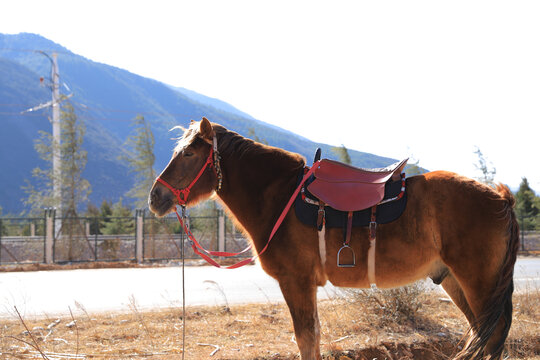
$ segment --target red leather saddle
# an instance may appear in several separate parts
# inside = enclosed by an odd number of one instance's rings
[[[342,211],[356,211],[366,209],[378,204],[384,198],[385,183],[392,178],[394,180],[399,180],[408,159],[397,162],[385,168],[370,169],[358,168],[335,161],[322,159],[314,173],[315,180],[307,187],[309,192],[333,208]]]

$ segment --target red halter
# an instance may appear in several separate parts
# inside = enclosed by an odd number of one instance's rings
[[[213,156],[214,152],[212,148],[211,149],[207,159],[205,163],[202,167],[197,175],[187,187],[180,189],[175,188],[165,181],[159,176],[156,180],[167,187],[176,197],[178,201],[178,205],[184,205],[187,201],[187,199],[191,189],[203,174],[207,166],[213,168],[217,175],[216,167],[213,163]]]
[[[252,244],[242,251],[237,253],[222,252],[216,251],[209,251],[203,248],[197,241],[189,229],[186,223],[182,219],[175,206],[175,211],[177,218],[188,237],[191,241],[191,245],[194,251],[209,263],[214,266],[219,268],[232,269],[246,265],[254,261],[266,251],[274,235],[280,226],[305,182],[318,166],[319,162],[316,162],[303,178],[292,195],[275,224],[270,234],[268,241],[262,250],[251,258],[245,259],[235,264],[228,266],[221,266],[207,255],[215,256],[228,257],[239,255],[251,249]],[[213,141],[213,145],[206,161],[197,175],[186,188],[180,189],[175,188],[159,177],[156,180],[167,187],[176,197],[180,206],[185,209],[185,204],[187,200],[190,190],[203,174],[207,166],[210,166],[215,172],[218,179],[217,191],[221,189],[222,177],[219,159],[219,154],[217,150],[217,140],[214,135]]]

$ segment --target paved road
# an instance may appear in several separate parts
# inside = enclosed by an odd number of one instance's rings
[[[0,318],[10,317],[14,316],[14,305],[26,317],[60,314],[69,315],[69,306],[75,314],[80,312],[82,306],[87,312],[110,311],[130,311],[133,302],[141,309],[156,309],[174,306],[181,306],[182,282],[180,267],[163,267],[161,268],[71,270],[10,273],[0,273]],[[233,270],[222,270],[207,266],[199,267],[186,267],[186,305],[222,305],[236,303],[275,302],[284,301],[277,282],[264,273],[260,267],[255,265]],[[540,259],[533,258],[518,259],[515,273],[516,287],[518,291],[528,288],[540,289]],[[335,295],[337,290],[330,284],[319,290],[319,299]]]

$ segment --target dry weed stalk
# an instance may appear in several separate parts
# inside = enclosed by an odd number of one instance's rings
[[[14,337],[13,338],[29,345],[38,351],[42,358],[46,360],[50,360],[41,349],[37,342],[35,338],[27,326],[22,317],[16,306],[14,306],[14,309],[19,318],[20,321],[26,330],[33,342],[33,344],[30,343],[18,338]]]
[[[198,346],[210,346],[216,348],[208,355],[211,356],[212,356],[216,354],[221,348],[220,346],[212,344],[202,343],[197,343]]]
[[[225,304],[225,305],[223,308],[224,312],[229,313],[231,313],[227,297],[223,289],[217,282],[210,280],[206,280],[202,282],[205,283],[206,283],[212,286],[220,293],[224,300]]]
[[[76,330],[76,353],[75,357],[78,357],[79,351],[79,331],[77,323],[75,319],[74,318],[71,308],[68,306],[69,311],[71,316],[72,321]]]
[[[80,303],[76,301],[74,301],[75,305],[79,310],[83,312],[89,321],[91,321],[91,319],[85,307]]]
[[[138,306],[135,298],[133,294],[129,298],[130,305],[129,303],[129,305],[130,309],[134,312],[139,322],[143,327],[144,328],[146,333],[150,340],[151,345],[153,349],[155,348],[153,340],[153,336],[144,320],[144,318],[141,314],[138,308]]]

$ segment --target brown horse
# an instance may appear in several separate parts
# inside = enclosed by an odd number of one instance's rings
[[[513,270],[518,246],[519,231],[513,209],[514,199],[507,186],[500,185],[495,189],[451,172],[437,171],[408,178],[406,182],[407,208],[398,220],[378,226],[375,270],[377,286],[381,288],[398,287],[429,276],[439,282],[468,319],[471,329],[466,346],[456,355],[458,359],[500,358],[512,319]],[[270,232],[296,187],[297,180],[305,165],[305,159],[299,155],[252,141],[203,118],[200,122],[192,122],[176,146],[171,160],[159,177],[171,187],[155,182],[149,196],[149,208],[160,217],[171,212],[179,200],[189,206],[214,194],[250,237],[258,253],[267,243]],[[320,254],[317,229],[305,225],[298,220],[294,211],[289,211],[265,253],[260,256],[261,267],[278,281],[292,317],[297,343],[303,360],[320,359],[320,334],[316,295],[317,286],[322,286],[328,281],[337,286],[369,287],[366,265],[369,244],[367,228],[354,228],[350,244],[357,256],[357,266],[350,268],[337,267],[336,256],[342,244],[343,229],[327,229],[325,237],[325,253]],[[221,158],[209,166],[205,165],[212,156],[213,141]],[[189,189],[180,198],[174,195],[170,188]]]

